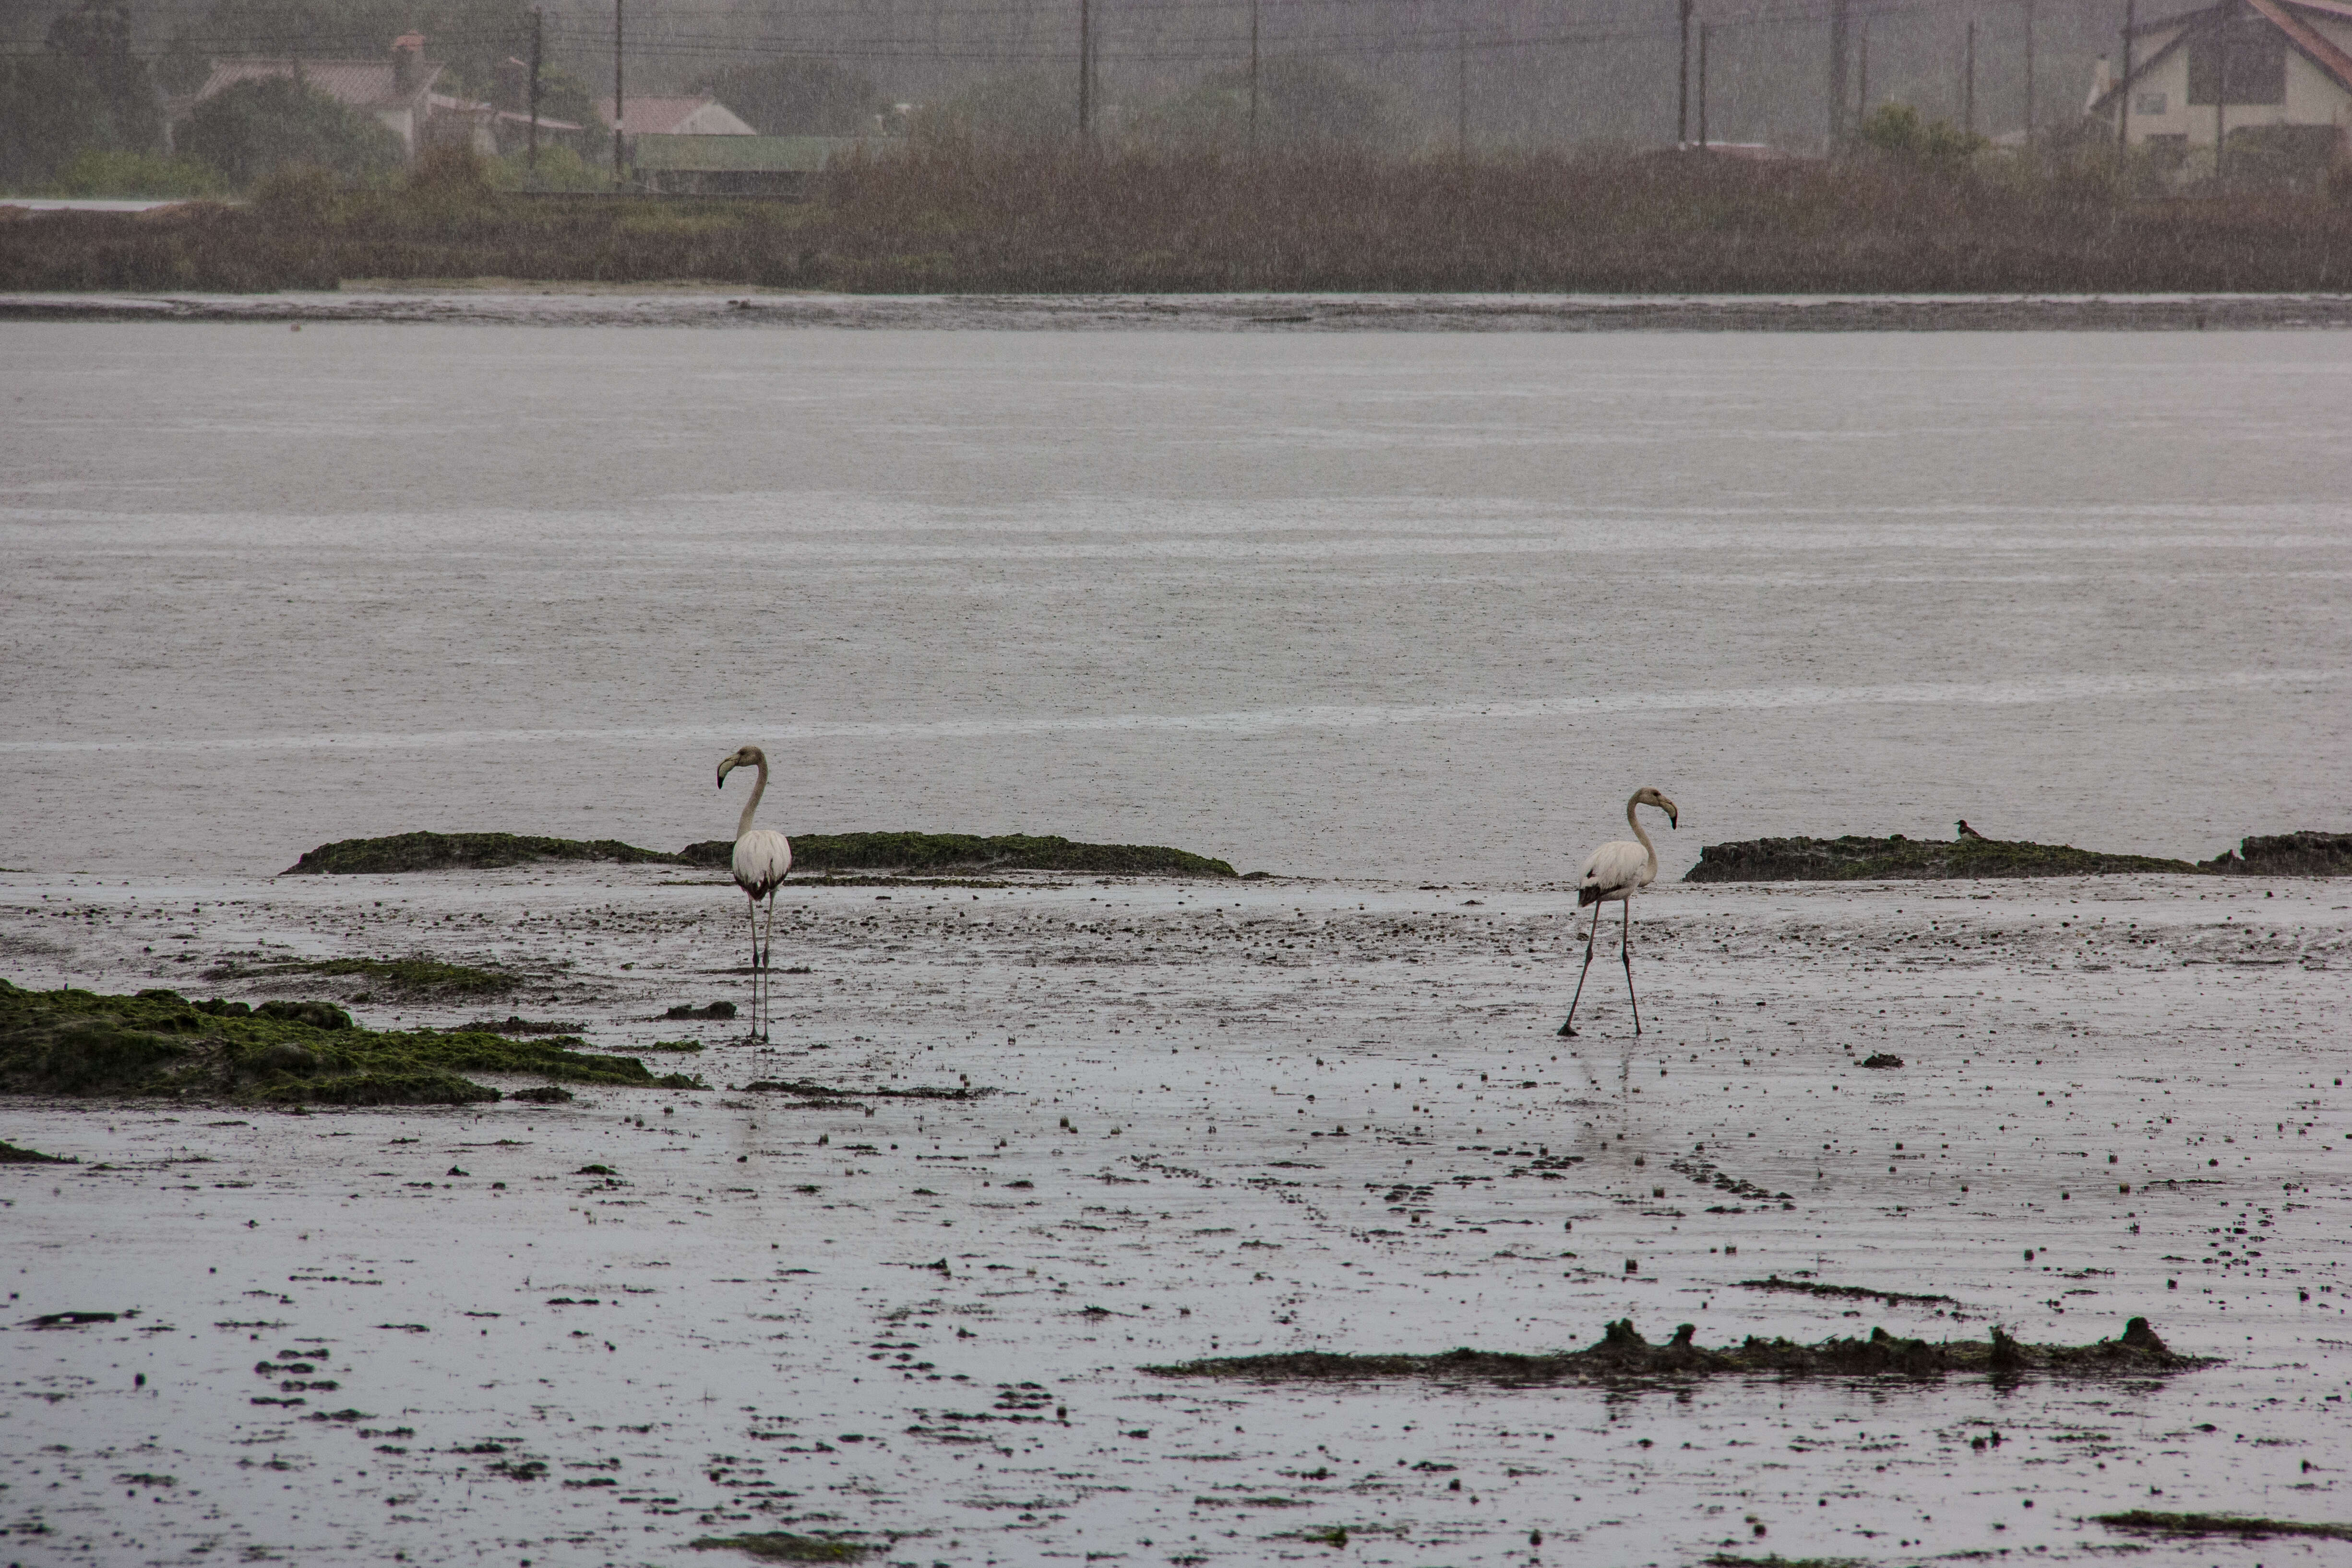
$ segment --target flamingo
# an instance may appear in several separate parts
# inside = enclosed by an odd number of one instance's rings
[[[769,763],[761,748],[747,744],[718,764],[717,782],[722,792],[728,773],[738,766],[756,766],[758,779],[740,816],[731,860],[732,878],[749,897],[753,944],[752,969],[754,984],[752,1033],[762,1041],[767,1037],[763,983],[772,955],[773,894],[785,879],[793,861],[789,839],[781,832],[752,827],[754,816],[769,782]],[[763,938],[759,909],[763,899],[767,903],[766,932]]]
[[[1625,815],[1637,842],[1612,841],[1598,847],[1584,863],[1579,888],[1579,908],[1615,900],[1625,905],[1621,947],[1637,1036],[1642,1032],[1630,964],[1630,905],[1632,896],[1654,882],[1659,866],[1655,847],[1643,829],[1634,813],[1637,806],[1647,805],[1664,810],[1672,826],[1679,827],[1676,805],[1654,787],[1644,785],[1628,799]],[[1595,909],[1584,963],[1568,1016],[1558,1034],[1574,1037],[1573,1016],[1591,963],[1601,910]]]

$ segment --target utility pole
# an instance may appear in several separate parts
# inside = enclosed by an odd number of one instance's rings
[[[535,6],[531,13],[532,24],[528,94],[529,126],[527,166],[532,174],[536,174],[539,142],[539,114],[541,93],[541,68],[543,53],[543,9]]]
[[[1698,35],[1698,87],[1697,117],[1698,144],[1703,152],[1709,144],[1708,85],[1709,42],[1711,34],[1711,24],[1701,23]]]
[[[1680,53],[1678,95],[1677,145],[1687,145],[1690,138],[1691,38],[1694,0],[1679,0]]]
[[[1090,136],[1092,114],[1092,63],[1090,0],[1079,0],[1078,130],[1082,138]]]
[[[1468,156],[1469,110],[1467,58],[1467,27],[1457,28],[1457,150],[1459,158],[1466,163]]]
[[[2025,144],[2029,149],[2033,145],[2036,121],[2035,77],[2035,0],[2023,0],[2025,16],[2024,66],[2025,121],[2024,132]]]
[[[1966,135],[1974,137],[1976,125],[1976,84],[1977,23],[1971,19],[1967,25],[1962,100],[1963,131]]]
[[[1830,104],[1829,131],[1832,154],[1843,150],[1846,137],[1848,33],[1848,0],[1830,0]]]
[[[2129,145],[2128,134],[2131,90],[2133,37],[2136,12],[2136,0],[2126,0],[2124,26],[2120,50],[2121,71],[2118,80],[2118,151],[2127,153]]]
[[[1869,17],[1866,14],[1863,18],[1859,36],[1856,108],[1855,116],[1857,126],[1867,118],[1869,110]]]
[[[625,102],[624,92],[623,56],[625,0],[614,0],[614,108],[613,137],[614,186],[616,191],[623,188],[625,180],[624,132],[625,118]]]
[[[1255,157],[1257,146],[1260,100],[1260,0],[1250,0],[1250,50],[1248,78],[1248,151]]]
[[[2217,195],[2223,187],[2226,176],[2225,149],[2226,145],[2226,106],[2229,83],[2230,43],[2228,26],[2229,18],[2225,16],[2215,29],[2218,75],[2215,98],[2215,187]]]

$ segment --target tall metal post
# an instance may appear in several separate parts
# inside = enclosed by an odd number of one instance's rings
[[[1078,127],[1082,138],[1090,135],[1092,113],[1092,67],[1090,0],[1079,0],[1078,90]]]
[[[2130,144],[2128,132],[2131,94],[2133,34],[2136,16],[2136,0],[2126,0],[2125,21],[2120,47],[2121,70],[2117,84],[2118,100],[2118,150],[2126,153]]]
[[[625,181],[624,129],[625,119],[625,100],[624,93],[623,45],[624,39],[624,0],[614,0],[614,108],[613,137],[614,186],[616,191],[624,187]]]
[[[2031,149],[2034,141],[2036,121],[2035,73],[2035,0],[2023,0],[2025,16],[2024,65],[2025,124],[2024,129],[2025,144]]]
[[[1677,145],[1686,145],[1690,141],[1691,39],[1694,0],[1679,0],[1679,49]]]
[[[1832,153],[1843,150],[1846,138],[1848,33],[1848,0],[1830,0],[1830,100],[1829,132]]]
[[[541,93],[541,68],[543,54],[543,9],[535,6],[531,13],[532,26],[528,90],[529,121],[527,166],[532,174],[536,174],[539,145],[539,114]]]
[[[1967,24],[1962,101],[1963,129],[1965,135],[1973,137],[1976,131],[1976,85],[1977,23],[1973,19]]]
[[[1708,81],[1709,43],[1712,25],[1702,23],[1698,34],[1698,79],[1697,120],[1698,144],[1703,151],[1709,146]]]
[[[1469,104],[1467,86],[1467,29],[1465,26],[1457,29],[1457,151],[1459,158],[1466,163],[1468,153]]]
[[[1858,43],[1858,59],[1855,117],[1857,126],[1867,118],[1869,110],[1869,29],[1870,18],[1866,14],[1862,20]]]
[[[1248,75],[1248,150],[1254,157],[1257,147],[1260,101],[1260,0],[1250,0],[1250,51]]]
[[[2217,77],[2215,101],[2215,186],[2217,193],[2222,188],[2226,178],[2226,109],[2230,57],[2229,16],[2225,13],[2216,29]]]

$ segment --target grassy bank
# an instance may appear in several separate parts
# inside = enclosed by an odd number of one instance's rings
[[[1069,874],[1231,878],[1236,874],[1229,863],[1164,846],[1089,844],[1053,836],[936,834],[901,831],[791,837],[794,873],[877,871],[926,874],[946,871],[1051,871]],[[496,868],[548,861],[600,861],[628,864],[652,863],[723,869],[731,866],[732,840],[703,840],[673,853],[637,847],[616,840],[580,841],[511,833],[419,833],[340,841],[307,851],[285,874],[388,874],[445,869]]]
[[[342,279],[635,282],[682,280],[856,292],[1575,291],[2246,291],[2352,289],[2352,208],[2312,196],[2256,195],[2192,202],[2131,197],[2095,170],[1979,169],[1954,174],[1897,163],[1758,163],[1705,155],[1532,154],[1454,160],[1329,150],[1256,161],[1160,150],[1094,154],[1070,145],[1006,151],[924,143],[834,169],[809,202],[530,196],[500,192],[449,165],[401,189],[341,192],[323,183],[281,178],[247,208],[200,205],[138,215],[58,214],[0,221],[0,290],[328,289]]]
[[[116,1098],[147,1097],[284,1105],[452,1104],[498,1100],[501,1092],[462,1075],[470,1072],[534,1075],[548,1081],[632,1087],[700,1088],[699,1080],[682,1075],[654,1075],[635,1058],[583,1054],[578,1037],[519,1041],[479,1031],[375,1031],[358,1026],[339,1008],[319,1002],[196,1003],[165,989],[124,997],[68,989],[36,993],[0,979],[0,1093]],[[525,1098],[559,1097],[536,1089]]]

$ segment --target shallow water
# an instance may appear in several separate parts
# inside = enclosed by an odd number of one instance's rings
[[[731,832],[735,805],[708,784],[717,757],[753,740],[783,764],[763,820],[792,831],[910,826],[1164,842],[1287,873],[1547,879],[1567,875],[1639,783],[1664,787],[1685,816],[1661,853],[1672,877],[1708,841],[1802,831],[1946,835],[1959,816],[1993,835],[2202,858],[2252,832],[2343,826],[2352,713],[2352,338],[2332,333],[2118,335],[1223,335],[19,323],[6,327],[1,397],[0,784],[8,866],[124,878],[267,874],[324,840],[424,827],[610,836],[665,847]]]
[[[44,1565],[236,1562],[677,1564],[697,1538],[777,1529],[892,1540],[887,1563],[1249,1563],[1341,1559],[1304,1532],[1348,1529],[1351,1563],[1696,1564],[1717,1552],[1867,1563],[2106,1561],[2131,1544],[2090,1517],[2129,1508],[2351,1520],[2352,1285],[2342,1249],[2352,1143],[2338,1024],[2352,922],[2340,882],[2137,877],[2000,886],[1670,887],[1645,897],[1634,934],[1646,1034],[1632,1036],[1620,971],[1597,962],[1574,1041],[1555,1037],[1577,951],[1559,895],[1368,883],[787,889],[772,1048],[742,1045],[738,1026],[664,1021],[667,1005],[742,995],[740,896],[657,868],[545,871],[104,887],[15,875],[0,882],[0,943],[20,980],[187,988],[224,952],[436,952],[530,976],[505,1007],[581,1023],[596,1047],[696,1036],[711,1085],[801,1078],[855,1089],[974,1083],[993,1097],[808,1109],[773,1093],[582,1089],[576,1103],[291,1114],[184,1105],[9,1105],[1,1132],[81,1165],[0,1167],[10,1311],[0,1342],[0,1514],[7,1560]],[[1717,1380],[1685,1387],[1260,1386],[1155,1378],[1143,1366],[1218,1353],[1581,1347],[1625,1316],[1654,1342],[1690,1321],[1703,1344],[1870,1332],[2088,1343],[2138,1316],[2213,1366],[2166,1380]],[[2164,1568],[2339,1562],[2336,1542],[2157,1542]],[[1826,1283],[1956,1298],[1950,1306],[1809,1299],[1739,1283],[1803,1274]],[[483,1007],[355,1005],[367,1024],[457,1024]],[[78,1330],[24,1327],[36,1313],[139,1312]],[[1774,1195],[1759,1201],[1693,1178],[1712,1168]]]

